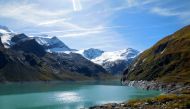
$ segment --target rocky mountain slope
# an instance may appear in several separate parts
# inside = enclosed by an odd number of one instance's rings
[[[75,52],[80,54],[82,55],[86,58],[97,64],[102,66],[104,68],[109,72],[110,72],[115,75],[117,75],[122,74],[122,73],[132,62],[139,53],[138,51],[131,48],[126,49],[117,51],[110,52],[106,52],[102,50],[90,48],[91,49],[82,50]]]
[[[56,38],[54,37],[49,39],[43,38],[42,37],[43,43],[38,40],[39,38],[32,37],[28,37],[28,36],[24,34],[20,34],[12,33],[12,32],[8,30],[8,28],[1,26],[0,31],[0,82],[11,81],[38,81],[61,80],[66,80],[70,81],[81,80],[89,80],[106,79],[111,77],[111,75],[103,68],[99,65],[95,64],[92,62],[86,59],[80,55],[75,53],[66,54],[64,53],[56,53],[48,52],[48,49],[59,47],[67,47]]]
[[[74,49],[71,49],[60,40],[56,37],[51,37],[47,35],[42,35],[29,37],[24,34],[18,34],[10,30],[6,27],[4,26],[0,26],[0,32],[1,40],[5,48],[9,48],[22,41],[23,42],[27,40],[32,39],[36,40],[36,42],[42,46],[43,46],[44,49],[48,52],[61,52],[63,53],[65,51],[71,51]]]
[[[140,54],[138,57],[130,67],[124,72],[122,80],[124,81],[129,80],[147,80],[149,81],[154,80],[167,83],[172,83],[170,82],[178,83],[182,83],[189,84],[190,82],[190,31],[190,25],[187,26],[168,36],[164,38],[155,44],[154,46]]]
[[[100,56],[92,60],[92,62],[96,63],[104,67],[105,69],[113,74],[121,74],[133,61],[139,53],[138,51],[131,48],[126,49],[117,51],[109,52],[105,52]]]
[[[100,56],[105,52],[102,50],[92,48],[88,48],[90,49],[87,49],[76,51],[76,53],[80,54],[84,57],[90,60],[94,59]]]
[[[48,36],[44,37],[40,36],[36,37],[33,37],[36,41],[46,49],[46,51],[51,52],[58,52],[56,53],[61,52],[68,51],[72,51],[72,49],[71,49],[60,40],[56,37],[55,36],[53,37],[48,38],[50,37]]]
[[[4,47],[4,46],[2,42],[0,37],[0,47]]]
[[[16,34],[7,28],[8,27],[2,26],[0,24],[0,33],[1,41],[5,48],[9,48],[10,46],[14,44],[15,43],[11,41],[11,38]]]

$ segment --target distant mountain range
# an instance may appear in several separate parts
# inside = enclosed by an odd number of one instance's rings
[[[57,52],[70,51],[73,49],[71,49],[60,40],[56,37],[49,37],[48,35],[44,36],[46,35],[41,35],[34,37],[29,37],[24,34],[18,34],[11,31],[6,27],[2,26],[0,26],[0,30],[1,40],[5,48],[9,48],[22,41],[23,42],[27,40],[31,40],[34,39],[38,44],[42,45],[45,50],[49,52]]]
[[[76,53],[82,54],[81,55],[95,63],[100,65],[104,68],[109,72],[110,72],[115,75],[120,74],[130,65],[139,53],[140,52],[131,48],[126,49],[117,51],[110,52],[106,52],[102,50],[90,48],[91,49],[81,50],[77,51]]]
[[[73,81],[78,80],[95,80],[112,78],[112,76],[103,68],[99,65],[93,63],[79,54],[75,53],[66,54],[65,51],[74,51],[71,49],[56,37],[51,37],[53,38],[39,36],[35,37],[29,37],[24,34],[18,34],[10,30],[4,26],[0,26],[0,82],[11,81],[38,81],[61,80]]]
[[[102,50],[91,48],[89,49],[87,49],[75,51],[75,52],[80,54],[86,58],[90,60],[94,59],[100,56],[105,52]]]
[[[190,25],[187,26],[168,36],[164,38],[158,42],[153,46],[140,54],[126,71],[124,72],[122,81],[139,81],[141,80],[152,81],[152,80],[161,82],[170,83],[175,83],[175,84],[179,83],[190,84]]]
[[[37,80],[49,80],[57,78],[67,80],[77,80],[81,78],[95,79],[103,77],[98,75],[109,75],[105,77],[109,77],[111,75],[119,75],[132,63],[135,58],[139,53],[138,51],[131,48],[126,49],[117,51],[109,52],[97,49],[92,48],[83,50],[77,50],[69,48],[69,47],[56,37],[51,37],[47,35],[30,36],[30,37],[22,33],[22,34],[15,33],[4,26],[0,26],[0,46],[1,46],[0,50],[1,55],[0,60],[4,60],[2,64],[3,65],[0,69],[1,75],[5,76],[1,80],[11,80],[9,76],[14,77],[13,81],[20,80],[13,76],[19,75],[23,75],[24,80],[32,80],[33,71],[37,75],[37,72],[43,72],[41,75],[46,78],[42,78],[40,75]],[[10,63],[14,63],[12,65],[13,69],[18,69],[13,71],[9,69]],[[31,77],[25,78],[26,72],[31,73]],[[80,75],[80,77],[75,76],[71,76],[75,74],[76,75]],[[22,68],[22,63],[25,68]],[[30,70],[30,69],[34,69],[34,71]],[[18,72],[15,75],[14,72]],[[46,76],[43,75],[45,72]]]

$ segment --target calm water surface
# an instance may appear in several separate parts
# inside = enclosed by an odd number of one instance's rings
[[[14,83],[10,84],[0,84],[0,109],[80,109],[80,108],[103,104],[108,103],[117,103],[126,101],[131,99],[138,98],[142,98],[155,96],[160,94],[160,92],[156,91],[148,91],[119,85],[117,84],[101,84],[93,83],[89,84],[83,83],[62,83],[58,82],[60,83],[30,83],[18,84]]]

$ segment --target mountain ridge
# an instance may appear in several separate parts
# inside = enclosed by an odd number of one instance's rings
[[[59,46],[60,47],[65,47],[66,45],[57,38],[55,37],[47,39],[49,40],[48,44],[44,46],[44,45],[38,42],[34,37],[30,37],[22,33],[23,34],[12,33],[8,33],[0,31],[1,32],[0,39],[0,43],[2,39],[2,37],[5,38],[5,39],[0,47],[0,82],[13,82],[36,81],[49,81],[53,80],[68,81],[73,81],[96,80],[102,80],[112,78],[112,75],[111,75],[103,68],[99,65],[95,64],[92,62],[86,59],[80,55],[75,53],[66,54],[63,52],[49,52],[47,49],[51,48],[52,46],[55,47]],[[48,47],[50,48],[45,48]]]
[[[36,36],[38,37],[33,37],[36,41],[46,49],[46,51],[51,52],[61,52],[68,51],[72,51],[72,49],[71,49],[60,40],[56,37],[54,36],[50,38],[51,37],[46,38],[48,37],[40,37]]]
[[[81,55],[90,60],[94,59],[102,55],[105,51],[98,49],[92,48],[88,48],[90,49],[85,49],[76,51],[75,53],[81,54]]]
[[[179,30],[172,34],[164,38],[159,41],[153,46],[140,54],[131,66],[123,73],[123,77],[122,79],[123,81],[130,80],[147,80],[149,81],[154,80],[162,82],[175,82],[190,83],[189,79],[190,75],[190,29],[190,25],[188,25]]]
[[[102,50],[91,48],[89,49],[82,50],[75,52],[80,54],[82,55],[86,58],[99,65],[103,66],[103,68],[104,68],[109,72],[115,75],[119,75],[122,74],[122,73],[132,62],[139,53],[140,52],[134,49],[130,48],[129,48],[121,50],[116,51],[108,52]]]

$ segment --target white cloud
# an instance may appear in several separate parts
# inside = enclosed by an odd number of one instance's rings
[[[1,10],[0,11],[0,16],[9,18],[18,20],[19,21],[26,22],[38,25],[39,24],[44,24],[48,22],[54,23],[53,22],[57,23],[55,22],[59,21],[56,19],[60,19],[59,17],[63,16],[69,13],[69,10],[54,11],[44,10],[38,7],[38,5],[34,4],[29,4],[23,3],[23,4],[18,3],[14,3],[12,4],[8,4],[0,5]]]
[[[184,10],[186,11],[183,10],[179,11],[178,9],[172,8],[164,8],[158,7],[154,7],[149,11],[152,13],[157,14],[161,16],[169,16],[167,17],[171,16],[175,16],[178,17],[178,18],[183,20],[183,22],[188,23],[190,23],[190,19],[189,21],[190,17],[190,10]]]
[[[100,49],[112,51],[113,50],[123,49],[128,47],[128,44],[126,40],[123,40],[122,35],[114,31],[109,30],[105,30],[100,33],[98,32],[93,34],[93,33],[86,36],[88,37],[81,35],[83,36],[77,37],[60,37],[60,39],[62,39],[66,44],[70,45],[71,48],[81,49],[82,47],[82,49],[87,48],[98,48]],[[77,43],[73,43],[75,42],[79,43],[80,46],[73,46]]]
[[[0,17],[2,17],[12,19],[23,24],[28,25],[25,27],[35,27],[40,26],[43,32],[43,28],[47,27],[49,28],[51,27],[58,30],[62,29],[63,30],[69,30],[73,29],[75,30],[82,29],[85,27],[90,27],[98,25],[106,25],[105,17],[106,19],[109,17],[107,13],[103,15],[99,13],[96,13],[96,8],[92,7],[102,2],[102,0],[96,0],[95,2],[91,2],[91,0],[81,0],[81,2],[78,0],[75,0],[74,5],[75,3],[75,8],[79,8],[73,10],[81,10],[82,8],[81,3],[85,6],[85,10],[81,12],[75,12],[70,8],[66,8],[64,7],[59,9],[55,9],[53,10],[46,7],[45,6],[47,4],[41,4],[41,5],[35,2],[34,3],[22,2],[23,1],[17,2],[2,4],[0,4]],[[70,0],[59,1],[56,0],[54,1],[60,4],[69,5],[73,6],[72,5],[72,1]],[[99,19],[94,19],[97,15]],[[51,1],[50,1],[51,4],[53,2]],[[48,2],[49,0],[46,3],[50,3]],[[44,6],[40,6],[43,5],[45,5]],[[88,15],[90,16],[85,16]]]
[[[118,10],[121,9],[122,10],[123,9],[136,8],[141,8],[145,6],[146,5],[157,2],[159,0],[126,0],[125,4],[123,6],[115,8]]]
[[[64,19],[55,19],[43,22],[42,22],[37,25],[42,26],[51,26],[51,24],[56,24],[61,23],[67,20],[66,18]]]
[[[109,46],[115,46],[116,42],[124,44],[127,42],[122,43],[123,37],[118,33],[117,29],[121,29],[136,28],[132,26],[112,26],[113,25],[117,25],[116,17],[121,15],[117,13],[123,11],[133,13],[141,11],[145,13],[152,13],[157,14],[163,16],[176,16],[187,21],[189,17],[189,12],[180,12],[172,9],[168,6],[167,8],[159,8],[167,2],[160,2],[160,0],[100,0],[93,0],[95,1],[89,0],[48,0],[44,1],[40,0],[26,0],[26,2],[20,1],[2,4],[0,4],[0,18],[5,18],[12,19],[18,23],[17,28],[32,35],[45,34],[60,36],[60,38],[66,38],[70,40],[69,38],[76,39],[80,38],[84,40],[90,40],[89,45],[98,46],[101,44],[108,43]],[[113,39],[114,41],[108,42],[109,38]],[[91,38],[95,39],[96,41],[91,40]]]
[[[77,32],[69,33],[65,34],[62,36],[57,36],[60,37],[88,37],[92,35],[92,34],[96,34],[101,33],[103,32],[99,30],[93,30],[95,31],[91,31]]]
[[[89,47],[93,47],[100,46],[105,48],[105,46],[111,48],[117,43],[119,43],[118,38],[119,40],[119,34],[113,30],[115,29],[122,28],[126,28],[126,26],[106,26],[108,22],[112,20],[111,14],[115,13],[113,11],[107,12],[103,14],[101,13],[97,13],[97,11],[107,10],[105,9],[109,7],[111,7],[103,0],[96,0],[92,2],[92,0],[80,0],[82,1],[76,0],[62,0],[64,1],[56,0],[48,0],[45,4],[43,1],[41,5],[35,2],[27,3],[29,2],[20,2],[16,3],[16,2],[5,4],[0,4],[0,17],[3,17],[13,19],[25,24],[27,28],[25,29],[31,28],[32,32],[36,29],[36,30],[40,30],[36,32],[38,33],[31,33],[32,35],[45,34],[56,35],[60,37],[58,38],[65,38],[69,39],[65,42],[72,40],[76,40],[77,38],[77,41],[70,42],[70,45],[73,45],[73,42],[80,42],[84,41],[85,43],[84,45]],[[54,2],[59,5],[60,4],[70,5],[72,8],[65,8],[65,6],[60,6],[60,8],[56,8],[54,10],[44,6],[47,4],[54,6],[53,5]]]
[[[162,16],[176,16],[181,15],[181,13],[173,11],[170,9],[157,7],[153,7],[151,11],[153,13],[155,13]]]
[[[80,0],[72,0],[73,4],[73,7],[74,11],[81,11],[82,10],[82,6]]]
[[[160,0],[125,0],[126,2],[122,5],[115,7],[112,8],[112,11],[117,11],[124,10],[128,11],[126,10],[134,8],[137,10],[148,12],[160,15],[161,16],[166,16],[164,17],[173,16],[177,17],[182,20],[182,22],[186,24],[189,23],[190,23],[190,9],[187,8],[179,10],[181,9],[179,8],[183,8],[184,4],[183,5],[174,3],[177,1],[173,0],[167,0],[163,2],[160,2]],[[132,11],[135,12],[135,10]],[[186,5],[188,5],[187,3]],[[130,11],[131,13],[131,10]]]
[[[100,25],[98,26],[93,28],[91,27],[89,28],[75,27],[72,29],[64,30],[60,31],[62,30],[55,30],[40,32],[34,33],[30,33],[28,34],[33,35],[48,34],[62,34],[57,36],[62,37],[91,37],[91,35],[95,34],[99,34],[101,37],[101,34],[103,34],[111,30],[116,29],[127,29],[128,26],[104,26]]]

